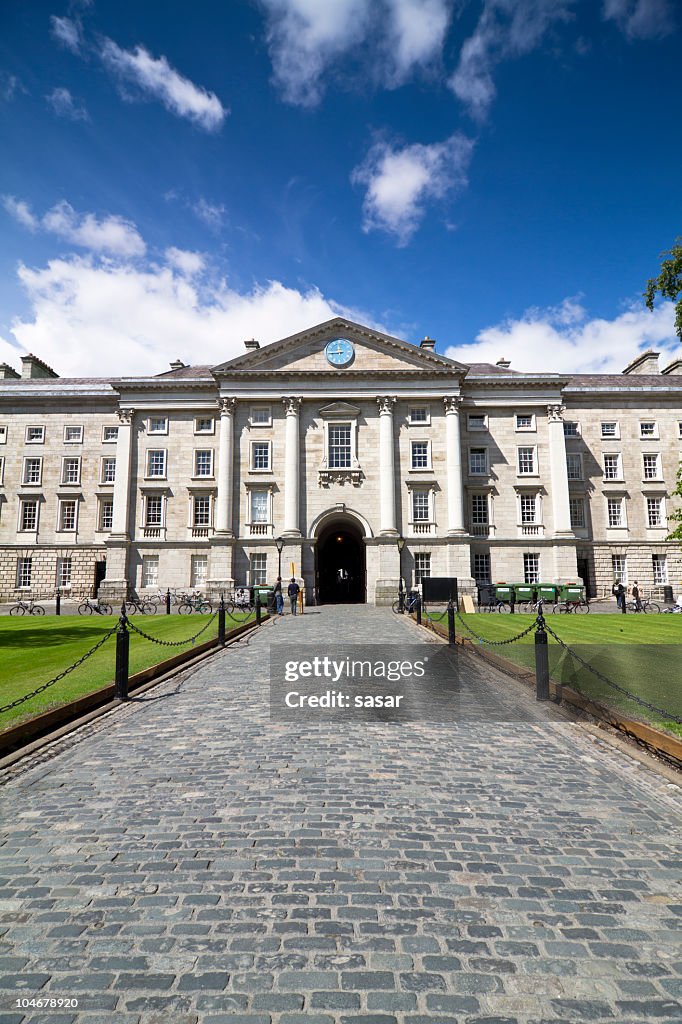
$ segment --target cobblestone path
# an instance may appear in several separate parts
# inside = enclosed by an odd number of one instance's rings
[[[679,790],[562,717],[560,710],[536,704],[529,692],[473,659],[463,668],[487,687],[486,700],[513,700],[527,721],[502,724],[271,724],[267,704],[270,644],[286,642],[419,642],[417,627],[381,609],[329,609],[268,624],[257,634],[104,719],[27,771],[7,773],[3,781],[0,859],[0,1022],[141,1024],[531,1024],[587,1021],[680,1023],[682,1019],[682,904],[679,867]],[[78,1009],[16,1009],[17,998],[78,998]]]

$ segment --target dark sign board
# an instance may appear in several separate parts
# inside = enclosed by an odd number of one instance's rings
[[[445,603],[451,600],[457,606],[457,578],[441,577],[426,577],[421,580],[423,604],[427,605],[430,603]]]

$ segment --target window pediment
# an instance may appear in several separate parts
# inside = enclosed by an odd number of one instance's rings
[[[338,401],[329,404],[320,409],[318,414],[324,419],[357,419],[361,412],[360,408],[344,401]]]

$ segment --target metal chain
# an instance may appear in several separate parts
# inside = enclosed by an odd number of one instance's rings
[[[426,617],[429,622],[434,621],[442,621],[447,615],[447,610],[439,615],[434,614],[423,611],[424,616]]]
[[[562,648],[564,648],[567,652],[596,677],[622,694],[628,697],[628,699],[677,723],[682,725],[682,717],[679,717],[652,704],[632,693],[623,687],[611,680],[597,669],[592,666],[566,644],[545,622],[544,628]]]
[[[492,646],[502,646],[510,644],[517,641],[530,633],[536,627],[536,621],[533,621],[530,626],[515,636],[502,640],[494,641],[481,636],[474,631],[463,619],[458,610],[455,614],[463,627],[475,638],[480,642]]]
[[[17,707],[43,692],[73,671],[82,664],[98,650],[118,629],[118,624],[110,630],[87,652],[73,664],[49,681],[28,694],[15,700],[11,703],[4,706],[0,707],[0,714],[4,713]]]
[[[171,647],[178,647],[183,646],[189,643],[193,643],[199,636],[205,632],[218,614],[218,610],[213,614],[202,628],[193,636],[181,641],[167,641],[152,636],[139,629],[131,620],[127,619],[127,624],[131,630],[151,642],[161,645]]]

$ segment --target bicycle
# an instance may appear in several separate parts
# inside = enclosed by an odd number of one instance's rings
[[[535,614],[536,616],[541,614],[546,603],[543,599],[539,599],[536,601],[524,601],[518,606],[521,614]]]
[[[490,613],[510,613],[510,606],[503,601],[495,598],[493,601],[481,606],[483,612]]]
[[[552,611],[553,614],[578,614],[589,613],[589,605],[585,600],[571,601],[567,600],[558,602],[553,606]]]
[[[134,598],[126,600],[124,606],[125,614],[129,616],[139,612],[144,615],[151,615],[156,614],[157,609],[155,605],[150,601]]]
[[[211,614],[213,610],[212,605],[209,601],[197,593],[191,597],[186,598],[180,605],[178,609],[178,614],[190,614],[195,611],[201,614]]]
[[[405,595],[403,602],[403,612],[409,614],[416,611],[417,607],[421,600],[419,593],[412,595]],[[400,601],[399,599],[392,604],[392,611],[397,614],[401,614]]]
[[[20,598],[15,605],[10,608],[9,613],[12,616],[28,614],[40,616],[45,615],[45,610],[43,606],[35,604],[33,598],[30,598],[28,602]]]
[[[112,606],[104,602],[86,600],[78,606],[78,615],[90,615],[94,613],[101,615],[113,615],[113,610]]]
[[[647,598],[645,599],[640,599],[639,608],[634,600],[629,600],[627,603],[627,611],[634,613],[641,612],[646,614],[647,612],[654,613],[660,613],[661,611],[660,606],[656,603]]]

